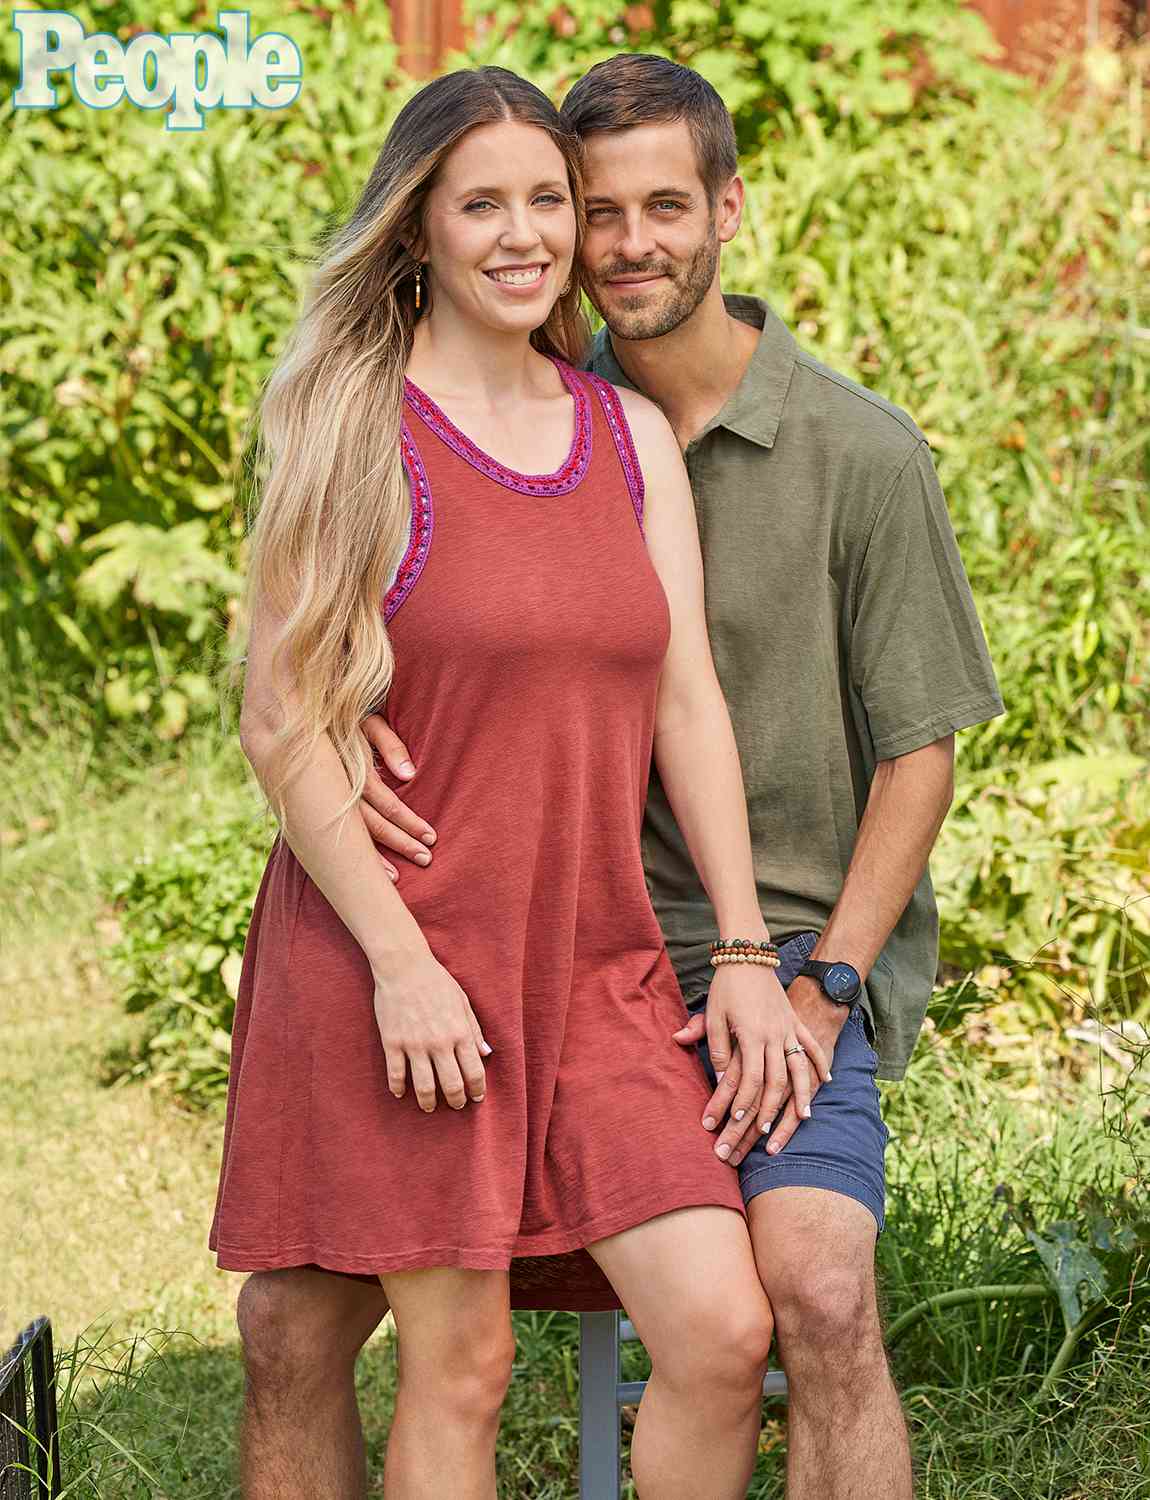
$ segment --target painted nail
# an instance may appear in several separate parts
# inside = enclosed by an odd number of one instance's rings
[[[703,1125],[705,1129],[710,1130],[714,1128],[716,1124],[716,1119],[712,1116],[709,1115],[703,1118]]]
[[[736,1121],[741,1121],[744,1117],[746,1113],[746,1109],[741,1109],[735,1112],[734,1117]]]
[[[765,1135],[769,1133],[772,1127],[770,1122],[761,1125],[761,1132]]]
[[[826,1078],[826,1080],[828,1083],[832,1081],[832,1075],[829,1071]]]
[[[731,1152],[731,1147],[724,1143],[716,1148],[716,1154],[725,1161]]]
[[[809,1105],[801,1109],[801,1117],[809,1119],[811,1116],[811,1109]]]
[[[479,1044],[479,1050],[483,1056],[491,1054],[493,1050],[490,1045],[484,1041]]]
[[[725,1070],[718,1072],[716,1076],[717,1082],[721,1082],[725,1074]]]

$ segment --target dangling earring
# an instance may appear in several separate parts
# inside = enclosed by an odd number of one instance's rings
[[[415,294],[414,305],[416,310],[421,309],[422,277],[422,266],[417,262],[415,273]]]
[[[561,289],[561,297],[566,295],[570,292],[572,284],[572,278],[569,276],[567,281]]]

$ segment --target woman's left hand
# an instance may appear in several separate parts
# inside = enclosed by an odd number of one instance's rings
[[[717,966],[706,1004],[706,1033],[712,1062],[719,1080],[703,1118],[704,1128],[714,1130],[729,1112],[728,1122],[716,1142],[715,1151],[722,1159],[743,1155],[760,1133],[765,1133],[793,1090],[799,1117],[809,1117],[813,1070],[823,1083],[830,1075],[829,1061],[816,1037],[796,1016],[773,968],[740,963]]]

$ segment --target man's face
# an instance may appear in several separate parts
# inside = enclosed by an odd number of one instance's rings
[[[709,208],[689,130],[683,121],[592,134],[585,139],[588,229],[581,248],[580,261],[587,293],[612,333],[625,340],[649,340],[670,332],[694,313],[716,277],[722,239],[716,216]]]

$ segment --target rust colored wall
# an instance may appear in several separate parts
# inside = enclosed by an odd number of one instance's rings
[[[461,0],[390,0],[393,32],[400,49],[399,65],[415,77],[425,78],[435,74],[448,50],[465,48],[466,36],[463,24]]]
[[[1007,49],[1007,65],[1027,71],[1042,71],[1068,50],[1078,51],[1097,40],[1113,34],[1134,35],[1146,22],[1147,0],[968,0],[988,21],[997,38]],[[401,49],[401,64],[417,78],[433,75],[447,50],[465,48],[466,35],[462,19],[462,0],[390,0],[395,35]]]
[[[1097,41],[1135,33],[1139,12],[1145,12],[1145,0],[969,0],[973,7],[985,17],[998,39],[1007,49],[1007,65],[1027,71],[1041,71],[1068,51],[1079,51]]]

